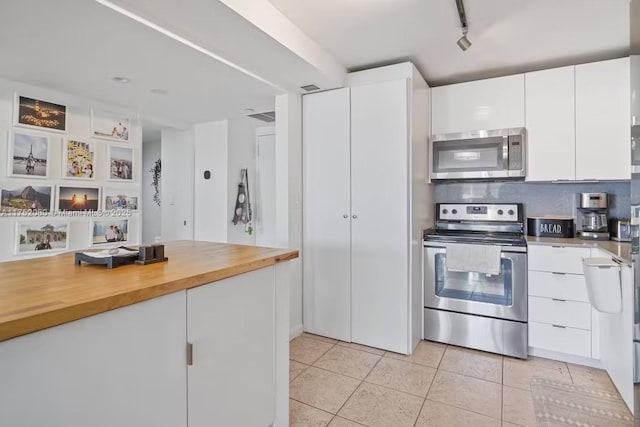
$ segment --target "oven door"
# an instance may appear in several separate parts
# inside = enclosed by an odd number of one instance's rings
[[[446,261],[446,249],[442,247],[424,247],[424,267],[425,307],[479,315],[525,322],[527,321],[527,262],[526,253],[506,250],[501,252],[501,270],[499,275],[487,275],[482,273],[453,271],[447,270]]]

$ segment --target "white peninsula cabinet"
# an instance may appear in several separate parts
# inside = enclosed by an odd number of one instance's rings
[[[305,255],[303,285],[303,310],[305,331],[401,353],[410,353],[421,337],[422,289],[421,268],[422,230],[429,226],[431,200],[427,183],[428,149],[429,88],[412,64],[407,63],[350,74],[351,87],[303,96],[303,200],[304,206],[303,251]]]
[[[267,427],[274,423],[276,407],[276,357],[287,359],[288,320],[276,325],[277,295],[276,266],[270,266],[186,290],[180,291],[8,340],[0,343],[0,425],[15,427],[112,427],[116,426],[191,427],[212,426]],[[276,327],[284,331],[284,346],[279,344]],[[279,391],[288,400],[287,388]],[[288,420],[287,408],[281,419]],[[286,425],[283,420],[275,426]],[[188,351],[190,342],[194,351]]]
[[[525,95],[524,74],[474,81],[432,88],[432,135],[495,129],[501,129],[521,127],[525,127]]]

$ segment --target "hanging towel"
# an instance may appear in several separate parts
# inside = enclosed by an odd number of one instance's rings
[[[494,275],[499,275],[501,267],[501,250],[500,246],[489,245],[465,244],[448,243],[446,246],[446,265],[448,270],[468,272],[476,272]]]

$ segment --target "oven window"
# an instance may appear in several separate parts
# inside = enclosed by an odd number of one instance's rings
[[[446,268],[446,253],[439,253],[435,255],[435,291],[436,295],[442,298],[448,298],[488,303],[507,306],[511,306],[513,302],[513,267],[511,259],[501,258],[501,271],[499,275],[487,275],[482,273],[450,271]]]

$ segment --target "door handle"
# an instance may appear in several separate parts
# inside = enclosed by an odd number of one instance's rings
[[[348,218],[348,214],[343,214],[343,218],[347,219]]]
[[[566,275],[566,273],[562,272],[552,272],[552,274],[557,275]]]
[[[553,301],[560,302],[567,302],[565,301],[567,300],[563,299],[552,298]]]
[[[553,327],[556,328],[566,329],[566,326],[564,326],[552,324]]]
[[[192,366],[193,364],[193,344],[188,342],[187,345],[187,364],[188,366]]]
[[[357,215],[354,214],[352,217],[353,219],[357,219]]]

